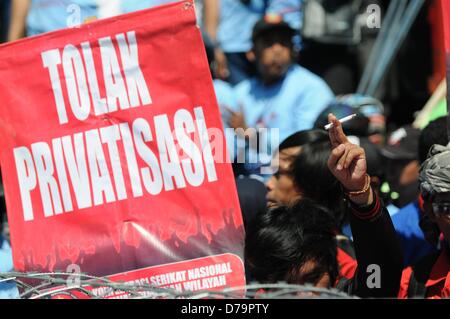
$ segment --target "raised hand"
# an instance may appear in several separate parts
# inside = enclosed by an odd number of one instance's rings
[[[364,149],[357,145],[351,143],[343,131],[341,123],[338,120],[333,114],[328,114],[328,121],[333,124],[329,131],[329,135],[332,146],[332,150],[328,162],[328,166],[331,172],[342,185],[347,192],[357,192],[363,190],[370,180],[368,180],[366,158]],[[365,193],[349,198],[357,204],[370,204],[372,201],[372,196],[370,188]]]

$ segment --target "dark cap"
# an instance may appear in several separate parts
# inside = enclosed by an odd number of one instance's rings
[[[354,94],[348,94],[346,95],[336,97],[318,117],[314,125],[315,128],[323,128],[328,122],[328,114],[332,113],[339,119],[353,114],[357,114],[356,118],[342,124],[344,131],[347,135],[366,136],[375,134],[384,133],[385,124],[384,107],[380,101],[368,95]]]
[[[348,135],[363,136],[367,136],[369,131],[369,119],[362,113],[356,108],[348,104],[339,102],[340,101],[334,101],[324,109],[318,117],[315,122],[314,127],[317,129],[323,129],[328,123],[328,114],[332,113],[339,119],[340,119],[353,114],[358,114],[355,118],[348,122],[342,123],[343,131]]]
[[[383,156],[389,159],[398,160],[414,160],[418,158],[418,142],[420,134],[420,130],[409,126],[404,126],[391,133],[388,139],[387,144],[381,151]]]
[[[286,32],[286,34],[293,36],[295,33],[295,29],[291,28],[289,24],[283,20],[282,16],[275,14],[267,14],[260,20],[256,23],[253,29],[252,40],[254,43],[256,38],[270,30],[278,30],[281,32]]]

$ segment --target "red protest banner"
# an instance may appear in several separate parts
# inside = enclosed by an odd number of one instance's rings
[[[22,271],[65,271],[70,264],[79,265],[82,272],[98,276],[128,273],[133,280],[151,277],[153,271],[164,269],[162,265],[176,263],[178,271],[190,269],[205,257],[204,262],[216,265],[215,256],[231,267],[225,285],[242,285],[245,281],[242,261],[244,232],[231,166],[219,156],[226,149],[222,138],[211,134],[223,131],[201,36],[195,21],[193,1],[184,1],[109,19],[97,21],[77,28],[54,32],[4,45],[0,49],[0,129],[1,133],[0,156],[11,235],[15,268]]]
[[[52,299],[90,299],[91,297],[109,299],[125,299],[130,298],[130,294],[129,289],[121,290],[121,287],[126,287],[129,285],[136,289],[141,289],[136,293],[141,297],[153,297],[161,299],[161,292],[169,292],[173,294],[182,293],[187,291],[199,293],[207,291],[223,291],[223,289],[233,287],[227,290],[227,296],[240,297],[244,294],[244,282],[240,273],[236,274],[234,272],[241,269],[242,260],[234,254],[224,254],[190,260],[189,262],[181,262],[150,267],[128,272],[112,275],[107,278],[112,282],[118,282],[122,286],[113,288],[101,282],[96,282],[96,286],[92,284],[92,280],[85,281],[82,292],[75,287],[70,289],[62,287],[58,287],[45,291],[44,294],[51,296]],[[142,289],[146,287],[153,287],[162,290],[146,289]]]

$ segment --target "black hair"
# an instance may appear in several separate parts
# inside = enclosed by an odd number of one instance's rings
[[[347,221],[347,215],[343,198],[343,192],[340,184],[330,171],[327,164],[330,154],[332,144],[328,141],[320,142],[305,144],[302,148],[301,152],[295,158],[291,166],[291,172],[293,176],[295,185],[304,197],[314,200],[326,207],[335,213],[336,223],[336,228],[340,231],[342,227]]]
[[[291,32],[286,32],[286,29],[283,27],[273,27],[273,28],[260,32],[253,40],[253,48],[255,53],[260,52],[264,49],[278,43],[290,49],[292,53],[292,59],[294,56],[294,44],[292,40],[292,36],[293,36]]]
[[[330,286],[334,284],[338,275],[338,267],[336,259],[337,249],[335,236],[333,232],[334,224],[333,215],[325,208],[310,200],[302,200],[292,206],[280,206],[259,215],[247,232],[246,237],[245,254],[247,266],[254,279],[263,283],[275,283],[281,281],[299,284],[309,283],[314,284],[326,273],[330,276]],[[316,262],[313,270],[306,274],[301,272],[302,267],[309,261]]]
[[[307,130],[299,131],[291,135],[282,141],[278,148],[280,152],[281,151],[288,148],[301,146],[310,143],[330,140],[327,132],[323,130],[317,129],[313,129],[311,130]]]
[[[421,132],[419,137],[418,148],[419,157],[420,163],[423,163],[426,159],[429,151],[432,145],[437,144],[445,146],[450,142],[447,135],[447,116],[443,116],[436,119],[428,124]]]

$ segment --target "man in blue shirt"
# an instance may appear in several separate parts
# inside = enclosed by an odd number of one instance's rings
[[[209,36],[215,44],[216,50],[216,62],[218,65],[218,77],[227,81],[234,85],[250,77],[254,74],[254,70],[250,62],[245,55],[252,47],[252,30],[256,22],[260,20],[266,13],[274,13],[282,16],[287,23],[296,30],[296,46],[300,43],[301,10],[302,0],[209,0],[204,2],[203,6],[204,10],[204,27]]]
[[[234,85],[247,78],[254,73],[251,63],[247,60],[245,55],[251,48],[251,34],[254,24],[264,15],[265,7],[265,0],[208,0],[203,3],[204,12],[203,21],[203,27],[214,44],[215,50],[215,58],[217,66],[217,78],[224,79]]]
[[[239,128],[266,128],[279,130],[279,142],[295,132],[312,128],[317,117],[334,98],[333,93],[324,81],[316,75],[294,63],[294,53],[292,39],[295,31],[277,15],[268,15],[255,25],[252,36],[253,48],[248,54],[248,58],[256,64],[258,76],[244,81],[238,84],[235,89],[240,109],[230,111],[231,115],[228,125],[234,129]]]

